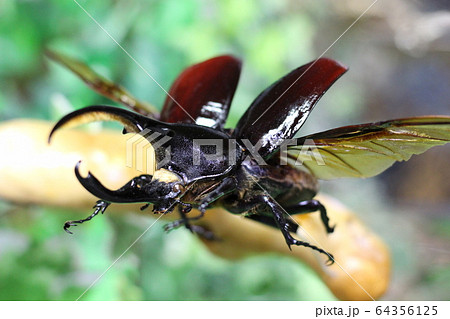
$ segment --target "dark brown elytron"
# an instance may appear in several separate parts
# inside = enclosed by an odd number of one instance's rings
[[[342,177],[369,177],[380,173],[397,161],[407,160],[414,154],[419,154],[433,146],[450,142],[450,116],[425,116],[343,127],[298,138],[294,138],[320,98],[347,69],[332,59],[321,58],[294,70],[275,82],[257,97],[243,115],[233,130],[224,127],[240,74],[241,62],[233,56],[220,56],[192,66],[182,72],[170,89],[160,115],[145,104],[138,101],[122,88],[102,78],[80,62],[59,54],[51,53],[50,57],[68,67],[98,92],[133,109],[137,113],[110,106],[89,106],[66,115],[54,127],[49,138],[60,128],[100,120],[118,121],[124,125],[124,132],[141,134],[155,147],[156,169],[153,175],[138,175],[118,190],[108,190],[91,172],[84,178],[79,171],[79,163],[75,169],[76,177],[86,189],[99,198],[93,214],[86,219],[66,222],[64,229],[86,221],[105,210],[110,203],[144,203],[144,208],[151,204],[155,213],[169,213],[177,207],[182,219],[165,226],[167,230],[183,225],[204,236],[213,238],[214,234],[189,222],[202,216],[207,208],[219,206],[231,212],[280,229],[288,245],[306,246],[326,255],[332,263],[332,255],[318,247],[292,237],[298,227],[290,215],[319,211],[326,232],[333,232],[334,227],[327,217],[326,208],[314,198],[318,190],[317,179],[330,179]],[[189,216],[192,208],[199,209],[200,215]]]

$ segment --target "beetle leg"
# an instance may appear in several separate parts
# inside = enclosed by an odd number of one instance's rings
[[[202,199],[198,208],[201,212],[201,216],[197,218],[197,219],[203,216],[208,206],[220,198],[236,189],[236,181],[234,178],[230,177],[225,177],[221,182],[216,188],[211,191]]]
[[[190,225],[190,230],[194,233],[207,240],[219,240],[219,238],[215,236],[213,232],[201,226],[197,225]]]
[[[77,224],[81,224],[92,219],[93,218],[101,212],[102,214],[104,213],[106,209],[110,204],[109,202],[103,200],[98,200],[93,208],[95,208],[94,212],[88,217],[87,218],[75,221],[66,221],[63,228],[67,233],[72,234],[74,234],[72,232],[68,230],[71,226],[77,226]]]
[[[103,199],[98,201],[94,207],[95,209],[92,215],[84,219],[75,221],[67,221],[64,225],[64,230],[68,233],[73,234],[68,229],[72,226],[83,223],[90,220],[101,212],[102,215],[111,202],[119,202],[123,203],[132,202],[146,201],[146,193],[143,189],[143,186],[150,182],[153,176],[149,175],[142,175],[134,178],[122,187],[115,191],[112,191],[103,186],[97,178],[89,172],[87,177],[82,177],[79,171],[80,162],[78,162],[75,168],[75,175],[83,186],[93,195]],[[144,209],[148,207],[148,203],[141,208]]]
[[[191,204],[182,203],[180,200],[179,204],[180,204],[184,207],[179,207],[180,219],[176,220],[175,221],[165,225],[164,228],[165,231],[168,232],[177,228],[184,225],[187,229],[191,230],[191,226],[189,222],[189,220],[194,220],[199,218],[202,216],[199,216],[191,218],[187,218],[186,215],[192,208]]]
[[[244,217],[275,228],[279,229],[278,225],[275,221],[273,217],[257,214],[248,214],[250,215],[245,215]],[[298,224],[294,223],[291,219],[286,219],[286,223],[290,224],[289,225],[289,231],[294,233],[296,232],[298,228]]]
[[[179,227],[184,225],[188,229],[193,233],[195,233],[204,238],[208,240],[213,240],[217,239],[212,232],[199,225],[191,225],[190,221],[199,219],[205,214],[202,213],[195,217],[189,218],[185,215],[190,211],[192,207],[190,204],[182,203],[183,207],[179,207],[179,211],[181,219],[175,221],[164,226],[164,231],[168,232]]]
[[[202,237],[208,240],[217,240],[217,238],[214,234],[214,233],[208,230],[203,227],[198,225],[193,224],[195,225],[190,224],[189,220],[187,217],[185,221],[184,219],[177,220],[171,223],[164,226],[164,231],[168,232],[179,227],[183,225],[193,233],[197,234]]]
[[[178,227],[182,225],[183,225],[192,233],[193,233],[192,226],[191,228],[190,220],[194,220],[199,218],[202,217],[201,215],[193,218],[188,218],[183,208],[179,208],[179,212],[181,217],[182,218],[174,222],[176,224],[178,221]]]
[[[286,220],[282,207],[273,200],[267,196],[262,196],[262,198],[265,203],[271,210],[276,223],[277,223],[278,227],[281,231],[290,249],[291,249],[291,245],[294,245],[307,247],[326,255],[329,259],[327,263],[332,264],[334,263],[334,258],[331,254],[320,248],[307,242],[301,241],[293,238],[289,232],[290,228],[289,229],[289,224]]]
[[[192,209],[192,205],[187,203],[185,203],[179,200],[177,200],[177,203],[181,205],[180,209],[183,214],[185,214],[189,213]]]
[[[225,195],[229,193],[235,189],[236,185],[235,179],[230,177],[226,177],[216,188],[212,190],[202,199],[200,204],[198,207],[200,214],[194,217],[187,217],[186,213],[190,211],[192,207],[191,205],[179,201],[179,203],[185,207],[179,210],[181,217],[182,218],[164,226],[165,231],[170,231],[183,225],[192,232],[195,232],[199,234],[208,239],[212,237],[212,233],[205,236],[209,231],[205,230],[200,230],[202,227],[195,225],[191,225],[191,221],[197,220],[203,217],[205,213],[208,206],[215,201]]]
[[[198,216],[197,216],[189,218],[185,215],[188,213],[192,210],[192,205],[178,200],[177,202],[182,206],[179,206],[179,211],[181,218],[164,226],[164,230],[168,232],[174,229],[178,228],[183,225],[192,232],[193,232],[192,226],[189,221],[201,219],[200,218],[205,214],[201,212]]]
[[[185,214],[191,210],[191,205],[188,206],[189,211],[184,210],[180,210],[181,218],[180,220],[177,220],[165,226],[165,230],[168,231],[179,227],[184,224],[188,230],[190,226],[189,222],[197,220],[203,217],[208,206],[215,201],[225,195],[234,190],[236,185],[234,178],[226,177],[216,188],[212,190],[202,199],[198,208],[200,214],[194,217],[186,217]],[[179,203],[185,206],[189,205],[179,201]]]
[[[326,209],[319,201],[312,199],[314,200],[309,200],[300,202],[297,204],[293,206],[285,207],[286,211],[287,211],[291,214],[297,214],[310,213],[319,210],[320,212],[321,219],[328,233],[332,233],[334,230],[335,226],[330,226],[329,221],[329,220]]]

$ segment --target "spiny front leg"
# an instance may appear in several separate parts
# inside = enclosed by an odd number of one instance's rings
[[[103,199],[98,201],[94,207],[95,209],[92,215],[84,219],[75,221],[67,221],[63,227],[66,232],[72,234],[72,232],[68,230],[71,226],[76,226],[92,219],[101,211],[102,215],[111,202],[125,203],[136,202],[145,202],[147,198],[147,195],[144,189],[144,186],[151,182],[152,176],[150,175],[142,175],[134,178],[122,187],[114,191],[108,189],[102,185],[96,177],[89,172],[87,177],[82,177],[79,171],[80,163],[82,162],[78,162],[75,168],[75,175],[83,186],[94,195]]]
[[[84,219],[73,221],[66,221],[63,227],[63,228],[67,233],[72,234],[74,234],[72,232],[68,230],[71,226],[77,226],[77,224],[81,224],[92,219],[93,218],[101,212],[103,214],[108,206],[110,205],[110,203],[106,201],[100,200],[98,201],[97,201],[93,208],[95,208],[93,214],[88,217]]]
[[[294,245],[307,247],[319,252],[327,256],[329,261],[326,263],[330,265],[334,263],[334,259],[333,255],[318,247],[307,242],[301,241],[296,239],[291,236],[289,224],[286,220],[282,207],[273,200],[267,196],[262,196],[262,198],[265,203],[270,209],[272,212],[274,219],[282,233],[285,238],[286,242],[290,250],[292,245]]]

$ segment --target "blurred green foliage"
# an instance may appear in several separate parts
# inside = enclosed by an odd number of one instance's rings
[[[74,236],[69,236],[63,232],[61,226],[66,218],[77,216],[75,212],[63,212],[58,210],[33,207],[19,208],[9,205],[3,205],[0,227],[1,258],[0,263],[0,300],[75,300],[101,275],[97,283],[83,296],[81,300],[328,300],[334,298],[312,272],[296,262],[285,257],[273,256],[257,256],[237,261],[227,261],[210,254],[194,236],[182,229],[167,234],[162,230],[163,223],[158,223],[110,268],[113,263],[142,233],[153,222],[147,218],[135,216],[110,216],[76,229]]]

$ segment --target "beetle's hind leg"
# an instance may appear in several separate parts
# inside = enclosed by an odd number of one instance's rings
[[[330,222],[327,213],[326,208],[318,201],[313,199],[313,200],[302,201],[297,204],[293,206],[285,207],[286,211],[292,215],[297,214],[312,213],[310,212],[320,211],[320,216],[323,223],[328,233],[333,233],[335,226],[330,226]]]
[[[279,229],[278,225],[275,221],[273,217],[264,215],[256,214],[247,214],[249,215],[244,215],[244,217],[258,222],[275,228]],[[289,232],[297,232],[298,227],[299,225],[294,222],[294,221],[290,219],[286,219],[286,223],[288,224]]]
[[[63,228],[67,233],[72,234],[74,234],[72,232],[68,230],[71,226],[76,226],[90,220],[100,213],[104,213],[107,208],[110,204],[109,202],[103,200],[98,200],[93,208],[95,208],[94,212],[88,217],[84,219],[73,221],[66,221],[63,227]]]
[[[265,203],[270,209],[273,215],[275,221],[284,236],[285,240],[291,250],[291,245],[294,245],[307,247],[319,252],[327,256],[328,258],[328,264],[334,264],[334,259],[333,255],[318,247],[307,242],[301,241],[294,238],[292,236],[290,233],[290,225],[287,221],[284,215],[283,208],[273,200],[267,196],[262,196],[262,199]]]

